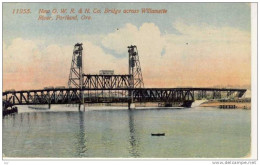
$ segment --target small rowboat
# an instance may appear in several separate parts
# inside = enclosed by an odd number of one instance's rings
[[[151,136],[165,136],[165,133],[151,133]]]

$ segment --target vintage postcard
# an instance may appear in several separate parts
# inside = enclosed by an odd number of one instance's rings
[[[256,140],[257,104],[251,100],[256,99],[256,69],[251,69],[256,63],[256,51],[257,3],[172,3],[168,2],[118,3],[107,2],[91,3],[17,3],[3,2],[2,28],[3,32],[2,109],[2,160],[23,159],[32,159],[67,158],[83,160],[105,158],[158,159],[203,159],[212,160],[225,159],[248,160],[248,164],[256,164]]]

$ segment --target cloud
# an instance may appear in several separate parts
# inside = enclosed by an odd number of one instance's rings
[[[174,25],[176,29],[182,33],[182,35],[168,35],[166,40],[167,40],[166,52],[164,57],[169,61],[173,60],[177,61],[176,65],[180,68],[186,77],[184,79],[187,85],[204,86],[218,85],[219,84],[226,85],[230,84],[234,85],[243,84],[251,84],[251,54],[250,33],[248,32],[228,27],[219,27],[219,28],[206,25],[197,26],[193,25],[189,25],[182,23],[178,23]],[[181,73],[178,75],[173,76],[179,77]]]
[[[39,42],[31,40],[27,40],[20,38],[15,38],[9,46],[5,46],[3,49],[3,73],[4,89],[8,88],[25,89],[37,88],[41,88],[45,86],[49,86],[53,83],[54,84],[62,83],[63,78],[68,77],[68,71],[69,63],[68,59],[69,55],[68,51],[69,47],[63,47],[56,45],[50,45],[46,47],[42,47],[42,42]],[[66,76],[63,74],[66,69],[67,71]]]
[[[103,38],[102,43],[104,47],[114,50],[116,53],[121,54],[127,52],[127,46],[135,44],[136,40],[136,39],[138,36],[138,31],[137,27],[131,24],[126,24],[125,27],[121,28],[117,30],[113,33],[110,33]]]
[[[251,67],[250,34],[249,32],[229,27],[216,27],[205,24],[197,25],[185,23],[181,21],[173,22],[173,27],[181,33],[179,34],[162,34],[157,26],[152,23],[145,23],[141,26],[139,28],[131,24],[127,24],[122,28],[105,36],[102,42],[103,46],[116,52],[127,54],[127,50],[126,47],[132,44],[137,45],[139,53],[146,86],[151,86],[156,87],[160,86],[165,87],[188,86],[202,86],[229,85],[250,84],[251,74]]]
[[[149,77],[153,78],[155,75],[160,74],[161,70],[160,68],[158,71],[158,67],[154,68],[154,66],[159,66],[163,65],[163,61],[161,59],[161,54],[163,49],[165,45],[165,40],[160,31],[158,27],[153,23],[144,23],[143,25],[138,28],[135,26],[131,24],[126,24],[125,27],[121,28],[113,33],[111,33],[104,37],[102,41],[103,46],[116,52],[117,53],[125,54],[128,57],[127,46],[133,45],[137,45],[138,51],[140,55],[141,66],[142,66],[144,74],[143,76],[145,77]]]
[[[82,41],[84,50],[83,51],[84,73],[97,73],[102,69],[113,69],[118,74],[127,74],[128,70],[128,57],[127,46],[132,45],[137,45],[139,55],[145,84],[146,87],[166,87],[189,86],[197,87],[200,86],[206,87],[219,85],[224,86],[239,86],[251,84],[251,68],[250,33],[245,31],[229,27],[216,27],[205,24],[198,25],[190,24],[179,21],[173,24],[173,27],[181,33],[179,34],[162,34],[158,26],[153,23],[145,23],[138,27],[132,24],[127,24],[112,33],[99,35],[95,34],[88,36],[74,36]],[[41,88],[45,86],[55,86],[66,85],[68,80],[73,48],[73,45],[64,45],[54,44],[48,45],[42,40],[29,40],[21,38],[15,38],[10,45],[3,44],[3,73],[4,89],[9,89],[11,88],[20,89]],[[110,52],[123,55],[123,58],[118,58]],[[109,53],[102,48],[110,49]]]
[[[108,53],[105,53],[103,49],[99,46],[96,45],[89,41],[83,41],[83,49],[84,72],[87,73],[94,74],[98,74],[99,70],[115,70],[116,74],[126,74],[128,65],[128,61],[126,57],[124,58],[119,59],[112,55]]]
[[[56,44],[49,45],[46,47],[42,47],[42,42],[36,42],[32,40],[26,40],[21,38],[17,38],[9,45],[3,44],[3,85],[4,89],[9,89],[13,88],[17,90],[22,89],[37,89],[42,88],[46,86],[66,86],[68,81],[73,49],[73,45],[65,45],[61,46]],[[84,50],[83,51],[84,73],[97,73],[101,69],[117,69],[118,73],[127,72],[127,59],[123,59],[119,60],[110,54],[106,54],[101,48],[92,43],[88,41],[83,41]],[[122,65],[118,65],[119,62]]]

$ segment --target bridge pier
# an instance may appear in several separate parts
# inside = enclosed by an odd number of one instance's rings
[[[130,110],[135,109],[135,104],[134,103],[130,103],[129,101],[128,106],[129,111]]]
[[[78,111],[81,111],[81,105],[83,106],[83,111],[85,111],[85,104],[80,104],[78,106]]]

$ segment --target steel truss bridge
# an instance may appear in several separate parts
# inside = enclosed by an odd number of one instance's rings
[[[224,97],[227,98],[232,95],[236,97],[241,97],[246,91],[242,89],[229,89],[207,88],[111,88],[104,88],[106,89],[98,88],[86,88],[82,89],[74,88],[64,88],[60,89],[56,89],[34,90],[23,91],[3,92],[3,99],[15,105],[20,105],[43,104],[76,104],[81,103],[81,92],[84,91],[84,103],[102,103],[127,102],[132,98],[128,96],[128,90],[133,91],[133,98],[134,102],[138,102],[142,103],[149,102],[177,102],[194,101],[195,98],[200,99],[204,98],[211,99],[219,99]]]
[[[186,107],[190,107],[192,102],[197,99],[204,99],[238,98],[243,96],[247,89],[214,88],[145,88],[144,86],[138,52],[136,46],[128,46],[129,58],[129,74],[120,75],[110,74],[83,74],[82,55],[82,44],[76,44],[74,47],[71,67],[68,84],[68,87],[47,88],[34,90],[26,90],[16,91],[14,90],[3,92],[3,101],[7,102],[13,105],[26,105],[49,104],[47,105],[56,104],[74,104],[97,103],[128,103],[129,107],[133,103],[143,103],[152,102],[161,103]]]

